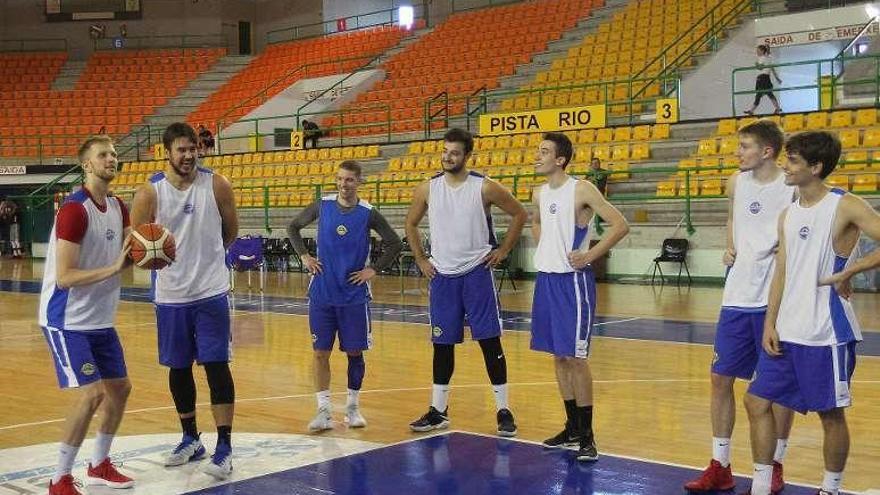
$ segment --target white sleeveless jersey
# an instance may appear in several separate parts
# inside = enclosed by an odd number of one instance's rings
[[[69,330],[94,330],[113,327],[120,294],[120,278],[118,274],[96,283],[63,289],[57,286],[56,261],[57,240],[57,224],[52,227],[46,257],[39,309],[39,324],[44,327]],[[100,268],[113,264],[121,252],[124,230],[122,207],[119,199],[109,195],[106,200],[106,211],[101,211],[84,188],[67,197],[66,203],[74,202],[81,204],[85,211],[87,224],[85,234],[80,243],[80,250],[77,269],[88,270]]]
[[[850,302],[839,296],[833,286],[819,286],[818,281],[844,269],[850,253],[843,257],[833,251],[833,225],[837,209],[844,192],[833,188],[824,198],[810,208],[801,207],[799,200],[789,208],[784,224],[786,259],[786,269],[785,285],[776,325],[780,340],[804,345],[821,346],[862,340],[859,325]]]
[[[443,174],[438,175],[431,179],[428,206],[431,253],[431,262],[439,273],[446,275],[458,275],[466,273],[479,265],[495,244],[491,215],[486,213],[483,205],[482,192],[484,176],[471,171],[464,183],[456,187],[449,186]]]
[[[555,189],[546,184],[541,187],[539,208],[541,233],[534,256],[534,264],[538,272],[551,273],[570,273],[576,271],[570,264],[568,260],[568,254],[572,251],[581,249],[588,241],[589,223],[583,227],[578,226],[575,208],[575,199],[578,180],[570,177],[563,185]]]
[[[735,182],[734,201],[730,207],[733,208],[733,239],[736,252],[735,262],[728,272],[723,293],[722,306],[749,308],[765,307],[768,302],[769,289],[775,265],[775,254],[778,244],[778,221],[780,213],[792,203],[795,188],[784,184],[784,175],[780,174],[776,181],[765,184],[756,182],[751,171],[740,172]]]
[[[153,280],[154,302],[160,304],[182,304],[191,303],[227,292],[229,287],[222,233],[222,222],[213,191],[213,171],[199,167],[194,183],[185,191],[179,190],[169,183],[163,171],[156,174],[149,180],[157,194],[157,210],[155,222],[164,226],[174,235],[177,245],[175,262],[163,269],[154,271]]]

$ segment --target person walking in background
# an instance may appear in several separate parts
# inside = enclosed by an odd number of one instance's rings
[[[778,84],[783,83],[772,65],[773,61],[770,53],[770,49],[768,45],[762,44],[757,47],[757,57],[756,66],[759,72],[755,84],[755,97],[752,106],[743,112],[748,115],[753,115],[763,96],[767,96],[775,108],[774,113],[777,114],[783,113],[778,100],[773,93],[773,85],[771,79],[771,74]]]

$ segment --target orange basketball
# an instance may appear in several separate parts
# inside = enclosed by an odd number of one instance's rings
[[[131,247],[129,255],[137,267],[145,269],[156,270],[164,268],[175,260],[176,252],[176,243],[172,234],[161,225],[154,223],[139,225],[132,231],[131,242]]]

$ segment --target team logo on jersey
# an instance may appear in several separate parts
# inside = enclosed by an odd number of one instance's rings
[[[549,207],[549,211],[551,214],[555,214],[557,211],[557,204],[555,203],[551,203]]]
[[[348,231],[345,225],[339,224],[336,229],[336,233],[340,236],[342,236],[346,235]]]
[[[90,376],[94,374],[97,370],[95,365],[91,363],[86,363],[82,365],[81,369],[81,373],[86,376]]]
[[[315,343],[317,342],[317,335],[313,333],[311,334],[312,340],[312,342]]]
[[[434,326],[432,330],[432,333],[434,337],[439,337],[441,336],[443,332],[440,326]]]
[[[183,212],[186,214],[191,214],[193,213],[195,209],[193,204],[191,203],[186,203],[183,207]]]
[[[109,241],[111,241],[115,239],[116,235],[115,236],[115,231],[112,229],[108,229],[105,233],[105,238]]]
[[[806,240],[810,232],[810,228],[807,226],[803,226],[799,231],[798,233],[800,238],[804,240]]]
[[[762,210],[762,206],[760,202],[756,201],[753,201],[748,207],[749,212],[756,215],[757,214]]]

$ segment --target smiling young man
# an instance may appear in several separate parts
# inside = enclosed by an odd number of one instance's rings
[[[786,184],[797,187],[798,198],[780,217],[778,223],[779,247],[769,297],[762,344],[763,350],[745,400],[750,420],[754,473],[751,495],[771,494],[770,483],[776,426],[773,407],[780,405],[804,414],[815,410],[821,419],[824,433],[823,450],[825,469],[820,495],[838,495],[849,449],[849,434],[844,411],[851,403],[850,381],[855,367],[855,346],[863,338],[849,298],[851,291],[850,280],[854,275],[880,266],[880,249],[856,260],[850,259],[862,233],[875,241],[880,241],[880,216],[865,200],[825,184],[824,180],[837,167],[842,144],[828,132],[806,132],[791,137],[785,145],[786,161],[783,167]]]
[[[83,188],[69,196],[58,212],[50,235],[39,307],[39,322],[51,351],[60,387],[77,389],[76,401],[66,419],[56,471],[49,484],[49,495],[80,495],[70,471],[95,412],[103,406],[93,454],[87,470],[87,484],[101,484],[114,488],[127,488],[135,484],[132,479],[118,472],[108,457],[113,438],[121,422],[131,387],[119,338],[113,325],[120,294],[120,271],[128,265],[129,215],[124,203],[109,192],[109,185],[116,176],[117,156],[111,139],[106,136],[95,136],[86,140],[79,149],[78,157],[86,177]]]
[[[785,183],[782,171],[776,162],[784,142],[783,132],[777,124],[769,120],[759,120],[741,128],[738,133],[739,144],[737,151],[740,170],[731,175],[727,183],[728,206],[727,245],[722,261],[728,268],[715,338],[714,357],[711,367],[711,394],[710,411],[713,434],[711,462],[699,478],[685,483],[685,489],[696,493],[732,489],[735,485],[730,464],[731,439],[735,421],[734,383],[737,378],[751,380],[761,351],[761,340],[776,251],[779,241],[776,227],[780,213],[792,203],[795,188]],[[792,423],[793,412],[779,404],[772,410],[778,436],[773,462],[773,493],[780,491],[784,488],[782,464]]]
[[[315,432],[332,429],[332,411],[330,397],[330,355],[338,332],[341,350],[348,356],[348,396],[345,415],[345,421],[349,427],[357,428],[367,426],[359,407],[359,394],[365,373],[364,351],[370,349],[372,342],[369,302],[371,298],[369,281],[396,260],[403,246],[399,237],[380,212],[358,196],[358,189],[362,181],[362,170],[359,163],[349,160],[341,163],[336,174],[337,194],[328,195],[306,207],[289,225],[288,234],[295,250],[302,258],[303,266],[313,275],[309,287],[309,319],[314,351],[314,379],[318,410],[316,416],[309,424],[309,430]],[[300,230],[315,221],[318,221],[317,250],[316,257],[311,256],[303,241]],[[368,266],[371,245],[370,234],[371,229],[381,236],[383,249],[382,254],[372,266]]]
[[[173,123],[164,130],[163,142],[168,158],[165,171],[157,173],[138,189],[133,201],[132,220],[134,226],[152,222],[161,224],[173,234],[177,244],[176,262],[154,273],[153,298],[156,308],[160,364],[169,368],[169,386],[183,430],[182,442],[165,458],[165,466],[175,466],[199,459],[205,454],[196,422],[196,391],[192,367],[194,361],[203,366],[207,377],[212,410],[218,433],[217,447],[204,472],[218,479],[226,479],[231,472],[231,436],[234,407],[234,384],[229,366],[231,341],[230,315],[227,297],[229,286],[228,271],[225,264],[225,249],[236,239],[238,224],[232,187],[226,178],[198,166],[198,138],[193,128],[184,123]]]
[[[589,181],[572,178],[566,171],[573,154],[573,146],[568,137],[561,133],[546,133],[536,153],[535,173],[546,178],[547,182],[534,190],[533,197],[535,208],[532,221],[533,236],[538,242],[533,261],[537,272],[533,301],[531,349],[553,355],[557,382],[564,404],[567,420],[564,428],[559,434],[544,441],[546,447],[578,447],[577,459],[581,461],[597,461],[598,457],[592,426],[593,404],[593,381],[588,360],[592,327],[595,319],[596,289],[591,263],[604,255],[628,234],[629,228],[623,215],[607,201],[601,191]],[[605,234],[595,246],[589,248],[589,227],[595,214],[601,215],[608,224]]]
[[[449,424],[448,405],[449,384],[454,370],[454,346],[463,342],[465,317],[469,323],[472,338],[479,342],[495,397],[497,430],[500,436],[514,436],[518,430],[508,404],[506,359],[502,347],[500,310],[492,270],[506,258],[518,240],[528,213],[508,190],[496,182],[468,169],[467,164],[473,150],[473,139],[469,132],[459,129],[450,129],[444,136],[441,173],[416,187],[406,221],[406,235],[416,261],[421,271],[429,280],[429,308],[433,347],[433,376],[432,401],[427,413],[410,424],[411,430],[420,432],[446,428]],[[491,206],[496,206],[512,217],[502,245],[497,246],[491,218]],[[419,224],[427,212],[429,219],[431,252],[426,254],[419,231]]]

